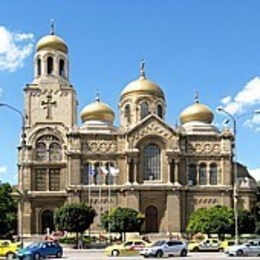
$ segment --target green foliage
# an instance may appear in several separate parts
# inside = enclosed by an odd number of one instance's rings
[[[94,218],[95,218],[96,214],[95,210],[90,206],[87,206],[83,204],[71,204],[67,205],[64,205],[59,208],[55,213],[54,219],[55,225],[59,231],[60,230],[71,232],[79,232],[81,233],[88,229],[93,222]]]
[[[238,216],[238,222],[239,234],[247,234],[254,233],[256,229],[256,225],[254,215],[249,212],[250,211],[244,210],[240,210]]]
[[[0,232],[0,237],[3,238],[10,238],[16,233],[17,227],[17,203],[11,195],[12,191],[12,186],[8,183],[2,183],[0,181]]]
[[[144,220],[144,216],[140,213],[133,209],[129,208],[125,208],[117,207],[110,211],[110,213],[106,212],[102,217],[101,223],[103,228],[107,230],[107,231],[116,232],[120,232],[118,233],[123,234],[126,232],[139,232],[142,224]]]
[[[231,233],[233,225],[234,225],[234,219],[233,210],[227,207],[223,206],[215,206],[213,207],[207,208],[203,208],[199,209],[191,214],[187,227],[187,232],[194,233],[200,232],[208,234],[219,234],[219,236],[221,236],[227,233]]]
[[[207,234],[218,234],[220,238],[224,236],[224,234],[234,234],[235,226],[234,212],[232,208],[229,208],[225,206],[215,206],[208,208],[203,208],[199,209],[191,214],[187,227],[187,232],[194,233],[201,232]],[[238,226],[239,234],[249,233],[253,233],[255,229],[255,222],[254,217],[249,211],[245,210],[240,210],[238,213]]]

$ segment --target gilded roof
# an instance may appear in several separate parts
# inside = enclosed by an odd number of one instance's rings
[[[55,49],[63,52],[67,54],[68,53],[68,49],[67,45],[64,40],[57,36],[58,35],[51,34],[43,37],[39,40],[36,46],[36,50],[38,51],[42,49]]]
[[[106,104],[102,102],[98,99],[96,99],[96,101],[86,106],[85,107],[82,111],[81,114],[81,118],[83,122],[93,120],[99,120],[113,122],[115,117],[115,115],[112,109]]]

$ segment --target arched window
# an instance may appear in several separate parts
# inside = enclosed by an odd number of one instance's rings
[[[196,165],[194,164],[190,164],[188,170],[188,185],[193,186],[191,185],[196,185],[197,183],[197,172]]]
[[[200,164],[199,169],[199,185],[205,185],[207,184],[206,169],[206,164],[202,163],[204,164]]]
[[[143,102],[141,105],[141,119],[145,118],[149,113],[149,106],[147,102]]]
[[[45,143],[39,142],[37,143],[36,144],[36,160],[39,161],[46,161],[47,159],[47,154],[46,147]]]
[[[128,123],[132,122],[131,121],[131,113],[130,106],[128,103],[125,107],[125,111],[124,115],[125,113],[125,117]]]
[[[37,76],[40,76],[42,72],[41,71],[41,60],[39,57],[37,60]]]
[[[64,78],[65,78],[65,63],[63,59],[60,59],[59,64],[59,75]]]
[[[161,105],[159,105],[161,104],[157,105],[157,115],[161,118],[163,118],[163,110]]]
[[[217,174],[218,170],[217,165],[214,163],[213,162],[210,166],[210,185],[217,185],[218,183],[218,178]]]
[[[49,75],[53,73],[53,58],[52,57],[48,57],[47,60],[47,74]]]
[[[60,144],[56,143],[51,143],[49,147],[49,155],[50,161],[60,161],[61,159],[61,148]]]
[[[144,148],[143,169],[143,180],[159,180],[161,177],[161,153],[160,149],[157,145],[153,144],[149,144]]]

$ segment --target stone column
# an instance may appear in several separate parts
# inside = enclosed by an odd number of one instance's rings
[[[181,230],[181,200],[179,192],[174,190],[169,192],[167,196],[167,204],[168,228],[168,232],[180,232]]]
[[[171,170],[172,158],[168,158],[168,173],[167,180],[168,184],[172,184],[171,179]]]
[[[138,175],[138,158],[134,158],[133,160],[134,164],[134,168],[133,181],[136,186],[138,183],[138,178],[137,173]]]
[[[133,158],[127,158],[127,173],[126,180],[126,184],[130,185],[131,184],[130,181],[130,169],[131,159]]]
[[[174,162],[175,162],[174,165],[174,185],[180,186],[179,179],[179,161],[180,163],[179,159],[175,159]]]

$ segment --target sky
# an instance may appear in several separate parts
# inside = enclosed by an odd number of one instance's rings
[[[99,90],[102,101],[110,105],[116,114],[115,124],[118,125],[118,104],[121,92],[128,83],[138,78],[140,60],[144,59],[147,78],[157,83],[164,91],[167,103],[166,120],[172,127],[179,123],[179,116],[183,109],[193,104],[195,95],[198,91],[200,102],[210,107],[215,114],[214,124],[222,130],[226,116],[215,111],[219,105],[233,115],[237,124],[236,146],[238,161],[247,166],[249,171],[256,179],[260,180],[260,116],[252,112],[260,107],[260,21],[259,16],[260,0],[108,0],[78,1],[54,0],[37,1],[2,0],[0,4],[1,15],[0,20],[0,103],[6,103],[22,111],[24,99],[23,88],[33,80],[33,58],[36,42],[50,31],[50,20],[55,19],[55,33],[66,41],[69,48],[70,70],[70,80],[76,91],[79,104],[78,115],[84,106],[94,101],[97,89]],[[22,121],[20,115],[9,109],[0,106],[0,180],[17,184],[17,148]],[[79,116],[78,123],[82,124]]]

